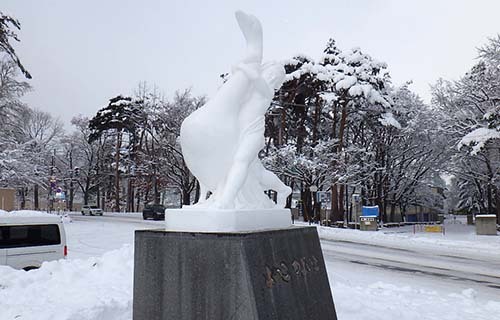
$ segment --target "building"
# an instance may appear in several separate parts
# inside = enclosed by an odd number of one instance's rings
[[[16,194],[16,190],[15,189],[5,188],[0,188],[0,209],[3,210],[7,211],[11,211],[15,209]]]

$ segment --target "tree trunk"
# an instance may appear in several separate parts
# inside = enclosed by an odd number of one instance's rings
[[[38,184],[35,184],[34,187],[34,210],[39,210],[39,188]]]
[[[84,193],[84,205],[88,205],[89,199],[89,194],[87,189]],[[97,206],[100,207],[99,194],[99,188],[98,191],[98,195],[97,202]]]
[[[339,186],[338,203],[338,208],[340,220],[344,221],[345,219],[344,201],[345,197],[344,198],[345,190],[345,186],[346,185],[342,184]]]
[[[491,185],[489,182],[487,185],[487,214],[493,214],[493,207],[492,190]]]
[[[331,188],[332,190],[332,221],[344,221],[343,196],[344,192],[343,190],[343,186],[340,186],[340,192],[338,192],[337,184],[333,184]],[[346,126],[347,120],[347,101],[344,100],[342,104],[341,116],[339,129],[339,133],[338,138],[339,140],[337,148],[337,153],[341,152],[343,148],[344,138],[344,134]],[[335,123],[331,130],[335,130],[336,126]],[[335,133],[332,135],[335,136]]]
[[[310,192],[306,185],[306,188],[301,190],[302,210],[303,218],[305,222],[310,221],[312,218],[312,207],[310,193]]]
[[[190,192],[189,192],[186,190],[182,190],[182,205],[190,205]]]
[[[332,194],[331,213],[331,217],[332,222],[340,221],[344,219],[343,218],[340,212],[339,207],[339,199],[338,201],[339,196],[338,191],[337,184],[335,184],[331,186]]]
[[[391,200],[390,215],[390,221],[394,222],[396,220],[395,215],[395,211],[396,205],[394,197],[392,201]],[[399,222],[399,219],[398,220]]]
[[[158,185],[158,179],[155,172],[153,185],[154,191],[154,203],[157,204],[160,202],[160,195]]]
[[[292,195],[291,193],[289,197],[288,197],[286,201],[286,205],[285,208],[291,208],[292,204],[292,200],[293,192],[292,190]],[[290,188],[293,190],[294,190],[294,187],[295,183],[293,179],[292,179],[290,183]]]
[[[133,178],[129,177],[128,181],[127,194],[127,211],[129,212],[133,212],[134,210],[134,187]]]
[[[141,196],[141,192],[138,191],[137,193],[136,206],[136,212],[139,212],[140,210],[140,204]]]
[[[115,206],[114,210],[117,212],[120,212],[120,173],[119,168],[120,156],[120,152],[122,141],[122,139],[121,130],[117,130],[117,138],[115,156]]]
[[[202,196],[200,193],[200,185],[198,181],[199,180],[196,180],[195,195],[195,203],[196,203],[200,201],[200,197]],[[203,196],[206,197],[206,195]]]
[[[73,179],[71,179],[70,184],[70,191],[68,205],[68,209],[70,212],[73,211],[74,192],[74,188]]]
[[[25,190],[23,186],[20,190],[20,200],[21,198],[20,205],[20,209],[23,210],[25,209],[26,202],[25,195]]]

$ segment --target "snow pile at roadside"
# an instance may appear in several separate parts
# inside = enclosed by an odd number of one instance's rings
[[[0,217],[4,216],[7,217],[54,217],[55,215],[40,211],[25,210],[13,211],[8,212],[6,211],[0,210]]]
[[[477,236],[469,226],[459,225],[446,225],[446,235],[438,233],[427,233],[421,232],[414,235],[410,227],[385,229],[377,231],[363,231],[357,230],[316,226],[320,239],[331,240],[350,241],[374,245],[378,245],[411,250],[422,250],[448,252],[452,251],[459,252],[472,256],[478,257],[486,255],[491,257],[491,252],[500,252],[500,236]],[[298,225],[303,226],[309,225],[306,223],[295,223]]]
[[[40,269],[27,272],[0,265],[0,320],[15,319],[60,320],[116,320],[131,319],[132,301],[133,266],[133,249],[127,245],[121,249],[109,252],[98,258],[53,261],[44,263]]]
[[[48,217],[51,218],[55,218],[59,217],[61,220],[61,222],[65,223],[72,222],[71,217],[66,213],[65,213],[61,215],[56,214],[52,214],[45,212],[41,211],[25,210],[12,211],[8,212],[3,210],[0,210],[0,219],[3,217],[13,217],[34,218],[32,217],[39,218],[44,218]]]

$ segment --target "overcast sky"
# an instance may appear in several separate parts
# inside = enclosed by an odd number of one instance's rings
[[[482,46],[488,38],[500,33],[500,0],[422,0],[416,1],[390,0],[278,0],[253,1],[219,0],[145,0],[141,1],[113,0],[2,0],[0,10],[19,19],[22,25],[21,42],[14,44],[20,58],[33,76],[32,84],[34,91],[23,98],[29,105],[49,112],[59,117],[67,124],[75,114],[93,116],[97,110],[106,105],[108,99],[118,94],[132,94],[140,81],[156,84],[160,90],[169,96],[176,90],[191,87],[195,94],[212,95],[220,84],[219,75],[230,70],[244,52],[244,42],[234,17],[234,10],[241,9],[255,15],[262,21],[264,32],[264,59],[269,60],[283,60],[301,52],[315,59],[320,56],[328,39],[333,37],[341,49],[358,47],[378,60],[387,62],[395,85],[412,79],[411,88],[427,101],[430,99],[429,86],[439,78],[457,79],[473,65],[477,55],[476,48]]]

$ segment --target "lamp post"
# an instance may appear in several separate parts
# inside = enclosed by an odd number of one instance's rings
[[[312,197],[314,201],[313,204],[313,213],[314,219],[316,219],[317,203],[316,194],[318,190],[318,187],[315,185],[311,185],[309,188],[310,192],[312,193]],[[322,220],[319,217],[318,221]]]

